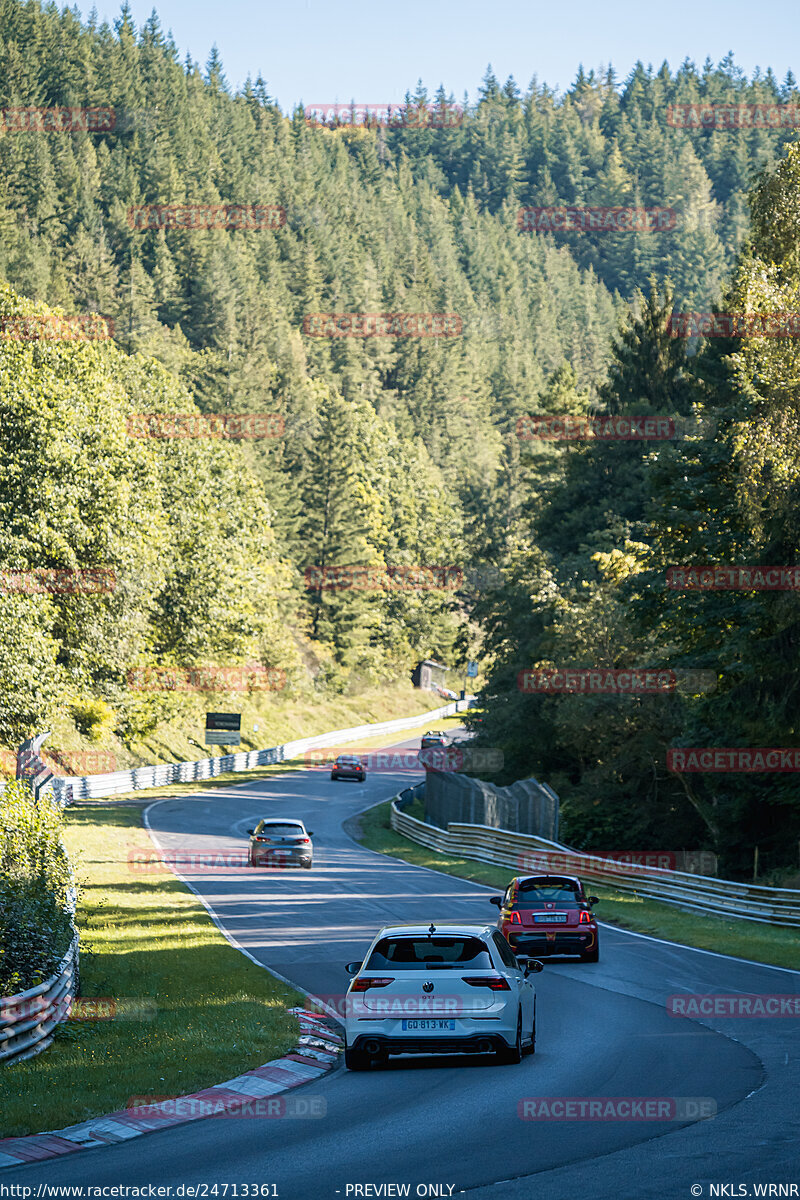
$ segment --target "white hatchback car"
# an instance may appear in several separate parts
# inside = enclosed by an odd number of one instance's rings
[[[363,962],[349,962],[346,969],[353,979],[347,992],[345,1010],[345,1065],[352,1070],[364,1070],[374,1062],[384,1064],[390,1055],[412,1054],[495,1053],[502,1062],[517,1063],[536,1047],[536,991],[528,973],[542,971],[542,963],[526,956],[515,956],[503,934],[489,925],[429,925],[385,926],[376,936]]]

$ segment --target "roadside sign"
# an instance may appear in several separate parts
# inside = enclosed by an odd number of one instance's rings
[[[476,677],[478,673],[478,662],[470,660],[467,664],[467,677]]]
[[[205,745],[240,745],[241,713],[206,713]]]

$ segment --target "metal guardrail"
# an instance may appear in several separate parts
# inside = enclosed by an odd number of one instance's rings
[[[0,998],[0,1062],[3,1066],[14,1065],[38,1054],[51,1044],[56,1026],[67,1017],[78,986],[79,937],[76,931],[69,949],[63,958],[56,973],[42,984],[10,997]]]
[[[410,797],[398,796],[391,803],[391,826],[397,832],[424,846],[457,856],[512,868],[522,874],[546,869],[556,855],[560,873],[576,874],[585,880],[613,886],[615,890],[661,901],[682,909],[781,926],[800,926],[800,890],[773,888],[760,885],[750,885],[682,872],[611,860],[606,867],[596,855],[578,851],[543,838],[484,826],[450,823],[444,830],[403,813],[401,805],[407,803]]]
[[[275,747],[203,759],[141,767],[123,771],[82,777],[51,776],[37,788],[37,792],[51,792],[56,803],[63,807],[79,800],[97,798],[178,783],[209,779],[226,772],[240,772],[255,767],[275,764],[292,759],[307,750],[329,746],[363,737],[403,731],[465,710],[471,705],[469,700],[460,700],[416,716],[380,723],[367,724],[295,740]],[[39,780],[48,768],[39,757],[38,748],[35,755],[29,749],[26,760],[30,773]],[[38,741],[47,735],[39,735]]]
[[[443,828],[452,823],[473,825],[478,824],[554,839],[559,837],[559,796],[548,786],[531,777],[517,781],[508,786],[502,786],[433,763],[426,772],[425,817],[428,822]]]

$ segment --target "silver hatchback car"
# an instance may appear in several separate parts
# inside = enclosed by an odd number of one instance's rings
[[[311,870],[313,859],[312,831],[307,831],[301,820],[269,819],[261,820],[254,829],[248,830],[250,841],[248,865],[253,867],[262,866],[281,868],[297,865]]]

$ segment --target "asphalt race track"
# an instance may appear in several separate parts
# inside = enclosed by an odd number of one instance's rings
[[[356,1074],[340,1069],[305,1090],[327,1101],[327,1116],[313,1120],[206,1120],[36,1165],[1,1172],[0,1184],[53,1184],[275,1184],[280,1200],[334,1200],[340,1196],[381,1196],[380,1190],[355,1192],[349,1184],[410,1184],[413,1197],[418,1185],[444,1185],[438,1195],[549,1200],[668,1200],[714,1194],[708,1185],[746,1185],[800,1182],[799,1018],[682,1018],[668,1014],[666,998],[675,993],[799,993],[800,974],[696,951],[604,927],[599,964],[549,961],[537,978],[537,1052],[517,1066],[497,1066],[488,1058],[392,1060],[387,1070]],[[347,987],[343,963],[360,957],[381,924],[409,921],[495,921],[487,889],[377,855],[356,845],[342,829],[344,820],[419,778],[419,773],[372,773],[365,784],[331,781],[326,770],[317,769],[159,802],[147,812],[153,835],[161,849],[242,849],[248,828],[261,816],[299,816],[314,833],[314,870],[274,871],[233,868],[185,874],[228,935],[252,957],[315,996],[340,996]],[[688,1123],[618,1120],[521,1121],[517,1104],[527,1097],[604,1097],[713,1098],[717,1117]]]

